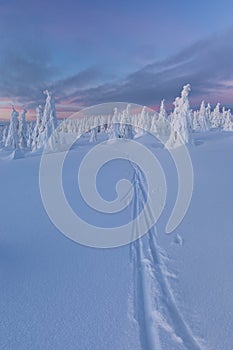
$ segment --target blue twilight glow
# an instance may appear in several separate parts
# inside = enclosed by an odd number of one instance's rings
[[[43,99],[42,91],[46,86],[54,90],[60,111],[68,113],[80,106],[86,106],[102,102],[117,101],[128,101],[152,106],[156,106],[163,97],[169,104],[179,92],[183,84],[189,82],[192,86],[192,104],[198,103],[202,97],[213,103],[219,102],[233,106],[233,27],[232,22],[233,4],[231,0],[214,1],[160,0],[117,0],[56,0],[42,1],[28,0],[0,0],[0,114],[3,107],[8,108],[11,102],[33,108]]]

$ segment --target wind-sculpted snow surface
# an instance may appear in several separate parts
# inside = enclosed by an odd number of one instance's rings
[[[145,106],[123,103],[104,104],[88,108],[57,124],[55,104],[51,93],[46,90],[46,107],[37,107],[37,123],[25,123],[26,109],[20,115],[13,106],[10,124],[0,129],[1,144],[0,163],[2,178],[0,189],[4,204],[0,226],[0,275],[1,281],[0,294],[0,348],[8,350],[34,349],[53,350],[73,349],[118,350],[132,349],[139,350],[232,350],[233,305],[231,269],[232,263],[232,180],[233,126],[231,112],[217,104],[214,110],[203,101],[199,111],[191,111],[189,103],[190,86],[186,85],[174,103],[175,109],[169,116],[162,100],[159,114]],[[115,249],[92,249],[97,248],[119,248]]]
[[[114,112],[114,124],[119,125],[122,137],[111,139],[93,146],[80,164],[78,176],[78,183],[82,197],[88,205],[96,211],[110,214],[122,211],[125,207],[123,199],[129,186],[129,181],[123,180],[119,181],[116,186],[117,198],[110,202],[102,199],[96,188],[95,180],[99,171],[104,164],[119,158],[134,162],[140,167],[145,174],[148,186],[147,201],[141,213],[138,213],[138,218],[134,218],[124,225],[118,225],[113,228],[104,229],[83,220],[74,213],[67,200],[62,185],[62,177],[63,165],[71,147],[78,140],[90,130],[92,130],[91,143],[94,142],[93,137],[100,126],[108,123],[107,110],[112,110],[116,103],[111,103],[94,106],[72,116],[70,120],[78,120],[82,128],[75,133],[69,134],[55,131],[48,140],[42,156],[40,170],[40,189],[44,206],[51,220],[61,232],[74,241],[93,247],[105,248],[118,247],[132,242],[132,232],[136,219],[139,227],[134,240],[146,234],[155,224],[163,211],[166,201],[166,177],[160,164],[156,157],[147,147],[131,139],[133,129],[138,127],[138,118],[142,113],[134,114],[139,110],[145,111],[140,105],[118,104],[114,111],[118,113],[118,120]],[[191,160],[183,137],[179,133],[179,129],[176,130],[176,136],[172,143],[172,148],[168,144],[166,135],[159,135],[155,122],[152,127],[148,121],[145,125],[150,125],[149,129],[144,127],[143,132],[149,132],[155,143],[159,141],[162,147],[166,147],[176,166],[178,175],[178,190],[177,199],[166,229],[167,234],[172,232],[182,220],[189,206],[193,188],[193,172]],[[155,118],[154,111],[147,109],[147,114],[142,115],[151,121]],[[169,123],[163,118],[159,125],[164,124],[164,129],[168,131]],[[151,214],[147,221],[143,220],[143,214],[149,210]],[[101,119],[90,117],[100,112]],[[129,109],[134,111],[129,119]],[[52,179],[48,182],[48,173]],[[88,117],[89,125],[85,124]],[[173,147],[178,142],[179,147]],[[154,201],[155,196],[160,200]],[[63,124],[58,127],[63,129]]]
[[[135,309],[134,316],[139,325],[141,342],[143,349],[153,350],[154,349],[176,349],[201,350],[202,348],[198,339],[195,338],[185,321],[177,306],[170,286],[167,277],[169,274],[165,265],[166,254],[159,246],[157,242],[157,234],[154,226],[144,238],[134,242],[131,248],[131,255],[134,280],[134,307]],[[139,212],[141,207],[146,202],[147,192],[145,185],[145,178],[138,167],[131,163],[135,171],[134,175],[135,193],[134,206],[133,208],[135,212]],[[149,211],[144,215],[144,220],[147,221],[153,212]],[[135,224],[135,233],[138,228]]]
[[[4,151],[0,153],[0,166],[1,174],[0,191],[2,200],[0,230],[0,348],[6,350],[36,349],[41,350],[81,350],[85,349],[106,350],[157,350],[191,350],[195,349],[216,350],[232,350],[233,307],[232,250],[233,243],[232,228],[232,217],[233,137],[231,133],[211,132],[193,134],[196,146],[188,148],[194,168],[195,182],[192,200],[188,211],[173,235],[165,235],[165,228],[177,197],[177,171],[168,151],[162,147],[161,142],[146,134],[137,139],[144,147],[148,147],[161,163],[166,174],[167,188],[167,198],[163,213],[157,223],[145,236],[128,245],[113,249],[95,249],[77,244],[60,234],[47,215],[41,201],[39,189],[39,175],[40,155],[36,154],[14,161],[6,160]],[[86,205],[77,186],[77,175],[79,167],[86,155],[93,147],[89,142],[89,136],[85,133],[70,150],[64,165],[62,180],[67,199],[75,212],[99,227],[112,227],[121,220],[123,224],[142,211],[147,198],[148,186],[144,172],[132,161],[117,159],[104,165],[97,174],[96,185],[102,197],[111,202],[116,198],[115,184],[121,179],[128,179],[133,186],[127,188],[123,202],[132,198],[128,211],[120,218],[113,213],[106,215],[97,212]],[[131,232],[133,241],[138,229],[137,219]],[[150,220],[151,210],[143,213],[144,222]],[[103,134],[96,143],[109,140]],[[46,173],[47,182],[51,180],[51,173]]]

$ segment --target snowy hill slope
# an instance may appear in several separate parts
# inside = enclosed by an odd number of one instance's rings
[[[39,188],[39,174],[40,156],[30,156],[23,159],[0,161],[1,184],[0,261],[0,348],[6,350],[37,349],[120,350],[131,349],[140,350],[163,349],[167,350],[200,349],[231,350],[233,341],[232,329],[233,325],[232,271],[233,261],[233,221],[231,211],[233,196],[233,155],[233,134],[221,132],[194,133],[196,146],[189,147],[194,169],[195,180],[193,198],[188,212],[180,226],[170,235],[164,235],[165,227],[176,197],[177,183],[175,168],[163,149],[146,135],[139,140],[156,154],[165,170],[168,184],[168,199],[162,217],[153,229],[141,239],[129,245],[113,249],[96,249],[82,246],[68,239],[59,232],[50,221],[42,205]],[[65,165],[64,178],[64,188],[71,205],[84,219],[91,216],[94,223],[101,222],[102,226],[114,226],[118,219],[114,214],[99,219],[97,214],[84,206],[76,187],[78,164],[91,146],[84,137],[70,153]],[[101,193],[108,201],[114,198],[114,184],[120,177],[132,178],[136,173],[129,163],[118,160],[104,166],[96,181]],[[139,174],[135,196],[129,209],[120,217],[123,223],[138,212],[143,204],[145,192],[143,177]]]

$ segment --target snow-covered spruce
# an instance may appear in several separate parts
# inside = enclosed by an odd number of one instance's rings
[[[130,116],[130,109],[131,105],[129,104],[128,104],[125,110],[122,112],[120,120],[120,136],[124,139],[132,139],[133,137],[132,125],[129,123],[131,123]]]
[[[43,132],[42,127],[43,109],[41,105],[38,105],[37,109],[36,107],[36,124],[32,134],[32,140],[31,147],[33,152],[39,149],[39,135],[42,130]]]
[[[9,126],[8,124],[4,126],[2,130],[1,136],[1,140],[0,145],[1,145],[1,149],[4,149],[8,133]]]
[[[0,127],[0,150],[3,146],[3,139],[4,127]]]
[[[203,101],[202,101],[199,114],[199,118],[200,130],[204,132],[205,131],[209,131],[210,129],[210,124],[208,118],[207,110],[205,106],[205,102]]]
[[[199,113],[198,111],[194,111],[193,113],[192,128],[193,131],[198,131],[200,130],[199,117]]]
[[[37,140],[37,149],[43,148],[45,144],[46,144],[50,137],[57,127],[57,121],[55,105],[53,95],[50,91],[46,90],[45,89],[44,93],[46,96],[46,102],[44,110],[42,119],[41,126],[39,129],[39,132]],[[51,147],[55,147],[55,145],[51,145]]]
[[[19,145],[20,149],[26,149],[27,147],[27,131],[26,116],[27,110],[25,109],[23,109],[20,116],[19,125],[19,129],[18,133],[19,139]]]
[[[233,126],[232,117],[230,109],[229,108],[226,114],[226,117],[224,122],[223,129],[225,131],[233,131]]]
[[[100,134],[105,134],[106,132],[107,126],[106,122],[105,117],[101,115],[100,117],[100,121],[99,130]]]
[[[33,133],[35,126],[35,122],[33,121],[29,121],[26,123],[27,129],[27,133],[26,131],[27,139],[27,147],[30,151],[31,149],[32,143],[32,139]]]
[[[210,126],[209,117],[207,111],[208,111],[205,105],[205,103],[206,102],[202,101],[199,111],[195,111],[193,115],[193,130],[198,131],[204,132],[210,130]]]
[[[19,147],[19,138],[18,136],[19,122],[18,118],[19,114],[15,109],[13,105],[10,119],[10,123],[6,140],[5,145],[6,148],[14,149],[18,149]]]
[[[145,132],[146,124],[147,107],[145,106],[143,106],[142,111],[138,113],[136,118],[137,122],[137,127],[134,128],[135,136],[133,137],[137,138],[143,136]]]
[[[159,136],[161,137],[168,136],[170,132],[170,129],[169,124],[167,118],[168,118],[165,106],[165,101],[164,98],[161,102],[159,114],[157,121],[157,131]]]
[[[107,132],[109,140],[114,140],[119,138],[120,136],[119,124],[120,120],[119,118],[118,109],[116,108],[114,108],[113,112],[113,116],[111,120],[109,120],[107,130]]]
[[[220,109],[220,103],[217,103],[217,104],[212,113],[211,114],[211,128],[214,128],[215,129],[220,127],[221,125],[221,119],[222,117]]]
[[[95,127],[91,129],[90,134],[90,138],[89,142],[92,143],[98,142],[97,141],[97,135],[98,129],[99,128]]]
[[[174,107],[175,105],[174,111],[171,117],[171,130],[169,139],[166,144],[166,147],[171,148],[179,147],[179,146],[193,142],[192,141],[191,115],[188,97],[191,90],[189,83],[183,87],[183,89],[181,93],[181,97],[177,97],[174,102]]]
[[[114,109],[113,114],[109,115],[87,116],[79,119],[71,120],[61,123],[59,128],[56,130],[58,124],[56,114],[54,99],[51,91],[45,90],[46,99],[45,108],[39,105],[36,110],[37,119],[34,121],[26,122],[26,110],[23,110],[19,121],[18,119],[19,115],[13,106],[9,124],[2,128],[0,135],[0,145],[1,149],[31,149],[33,152],[43,148],[54,131],[58,133],[61,145],[64,142],[63,133],[77,133],[81,135],[89,130],[91,131],[90,142],[96,142],[98,133],[106,133],[109,139],[113,140],[119,138],[129,139],[143,136],[146,130],[156,134],[158,137],[163,139],[167,147],[174,147],[192,142],[192,131],[208,132],[210,128],[228,131],[233,131],[231,111],[224,107],[220,110],[220,103],[218,103],[212,112],[211,106],[202,101],[200,109],[192,112],[189,105],[190,84],[184,86],[180,97],[177,97],[174,102],[174,111],[168,115],[165,106],[164,99],[161,103],[159,112],[150,113],[145,106],[139,111],[132,112],[129,105],[122,111]]]
[[[211,126],[211,107],[210,103],[208,103],[206,109],[206,116],[209,123]]]
[[[141,137],[145,134],[146,127],[145,122],[146,122],[147,108],[148,107],[144,106],[141,111],[142,112],[137,115],[137,127],[134,127],[134,131],[135,133],[134,137],[135,139]]]

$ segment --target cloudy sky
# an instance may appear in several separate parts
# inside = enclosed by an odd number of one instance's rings
[[[69,115],[82,107],[110,101],[126,101],[157,107],[161,99],[165,98],[169,107],[183,85],[190,82],[192,88],[191,103],[194,108],[203,99],[214,104],[218,102],[233,107],[233,24],[232,20],[233,6],[232,0],[197,0],[193,1],[183,0],[50,0],[0,0],[0,119],[9,117],[9,109],[12,103],[18,108],[27,107],[32,115],[37,104],[45,101],[42,92],[45,88],[50,88],[55,94],[59,116]]]

